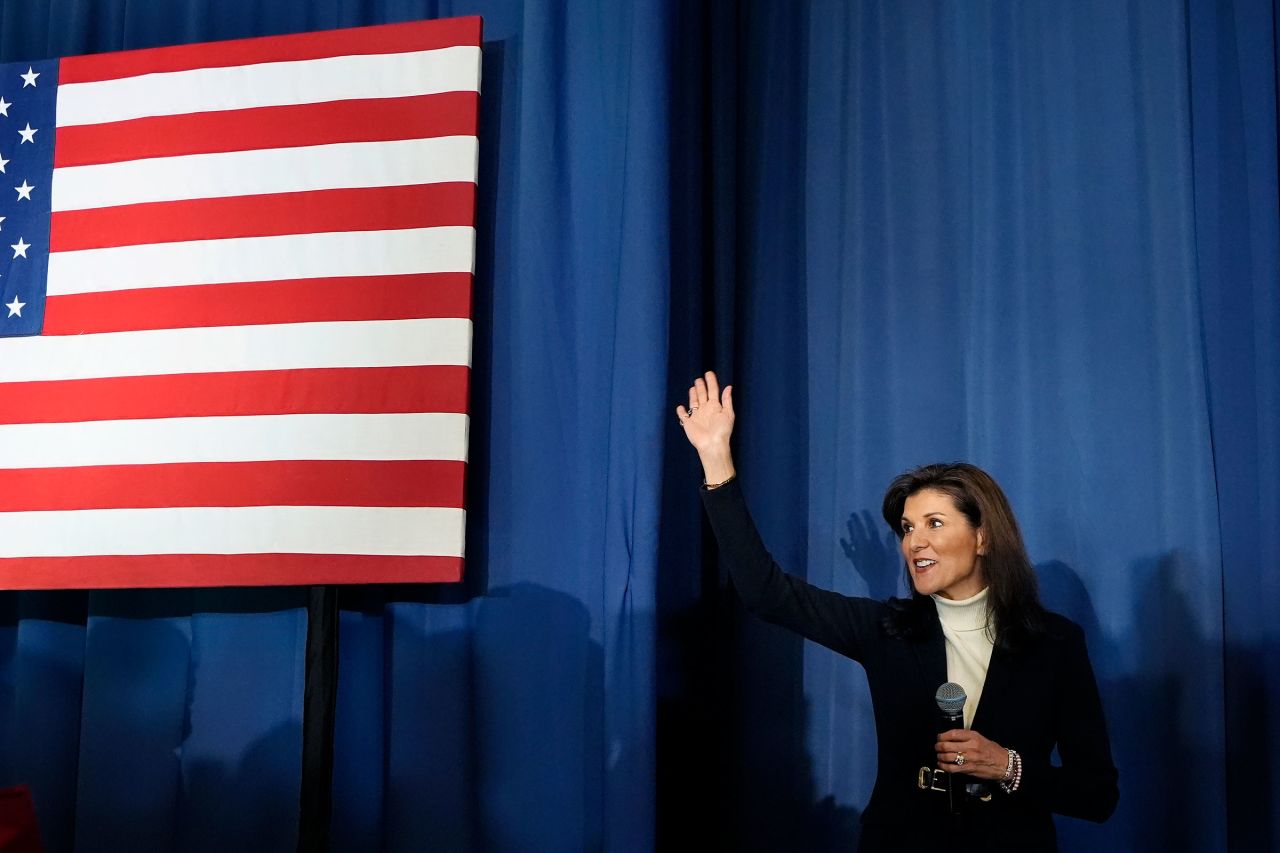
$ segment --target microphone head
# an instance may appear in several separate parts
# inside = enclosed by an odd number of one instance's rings
[[[966,693],[960,685],[953,682],[946,682],[939,687],[935,695],[936,704],[942,713],[949,716],[957,716],[962,714],[967,697]]]

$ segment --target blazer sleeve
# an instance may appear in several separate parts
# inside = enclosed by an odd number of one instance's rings
[[[1056,725],[1058,731],[1057,746],[1062,766],[1053,766],[1047,760],[1029,765],[1024,757],[1024,776],[1019,793],[1035,800],[1053,812],[1098,822],[1105,821],[1114,811],[1119,800],[1118,771],[1113,761],[1108,733],[1096,680],[1089,660],[1083,632],[1076,624],[1067,622],[1062,655],[1059,661]]]
[[[864,661],[868,632],[876,630],[881,604],[870,599],[850,597],[814,586],[781,570],[765,547],[747,508],[739,483],[736,479],[714,490],[702,489],[703,502],[716,538],[721,557],[746,608],[762,619],[789,629],[855,660]]]

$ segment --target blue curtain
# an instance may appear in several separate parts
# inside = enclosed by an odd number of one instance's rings
[[[863,677],[857,666],[742,615],[699,518],[695,463],[670,414],[694,372],[714,366],[738,386],[740,471],[765,538],[781,561],[816,582],[854,594],[895,595],[903,583],[891,537],[877,522],[880,492],[895,472],[930,460],[968,458],[996,474],[1018,509],[1048,604],[1085,626],[1121,772],[1121,808],[1106,826],[1061,822],[1064,849],[1269,850],[1280,836],[1280,788],[1263,752],[1278,722],[1280,556],[1280,290],[1274,1],[872,2],[557,3],[544,0],[125,3],[121,0],[0,2],[0,61],[462,14],[485,15],[468,577],[460,586],[343,589],[332,834],[334,850],[850,849],[873,778],[874,745]],[[296,837],[306,592],[247,589],[0,594],[0,784],[31,783],[50,850],[290,850]]]
[[[660,478],[667,399],[665,384],[669,270],[667,95],[671,54],[663,4],[511,3],[467,6],[485,15],[478,262],[467,579],[459,590],[350,589],[342,603],[334,798],[334,850],[645,850],[654,847],[654,620]]]
[[[1280,725],[1280,627],[1274,615],[1280,592],[1280,470],[1280,221],[1277,211],[1277,45],[1280,41],[1280,19],[1274,2],[1223,4],[1195,2],[1189,14],[1197,270],[1216,485],[1223,597],[1224,647],[1222,692],[1227,722],[1228,840],[1235,849],[1275,849],[1280,842],[1280,782],[1274,769],[1258,770],[1258,744],[1268,742]]]

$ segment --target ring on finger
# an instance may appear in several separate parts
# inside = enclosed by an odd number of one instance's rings
[[[954,764],[958,766],[963,766],[966,762],[965,756],[963,752],[958,752],[954,760]]]

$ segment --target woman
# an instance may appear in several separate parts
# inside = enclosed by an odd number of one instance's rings
[[[878,731],[878,772],[871,799],[863,814],[862,850],[924,850],[926,845],[945,844],[949,850],[1057,850],[1052,812],[1102,822],[1114,811],[1118,798],[1117,778],[1098,692],[1080,627],[1042,607],[1016,520],[1001,489],[984,471],[967,464],[922,466],[895,479],[884,496],[883,515],[899,538],[913,594],[910,599],[879,602],[820,589],[782,572],[766,551],[745,506],[729,448],[734,420],[731,386],[721,389],[711,371],[689,388],[689,403],[676,412],[704,467],[703,501],[722,553],[745,605],[760,617],[792,630],[864,664]],[[947,681],[964,687],[963,727],[942,725],[934,694]],[[1056,746],[1061,764],[1050,762]]]

